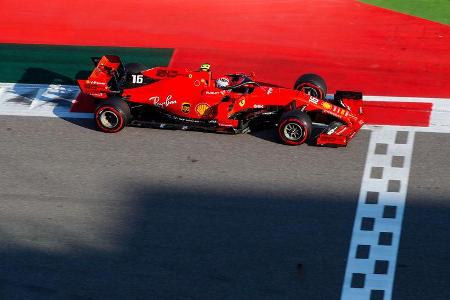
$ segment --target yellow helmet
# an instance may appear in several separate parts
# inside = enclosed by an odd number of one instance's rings
[[[200,70],[202,71],[206,71],[206,72],[210,71],[210,67],[211,67],[209,63],[205,63],[201,65]]]

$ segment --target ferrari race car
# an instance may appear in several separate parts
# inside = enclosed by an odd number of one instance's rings
[[[118,56],[106,55],[100,58],[92,58],[95,68],[87,79],[78,81],[84,101],[89,101],[95,104],[94,112],[96,124],[101,131],[109,133],[118,132],[128,125],[135,126],[236,133],[243,133],[256,130],[268,125],[276,127],[280,140],[286,145],[300,145],[309,140],[318,145],[346,146],[348,142],[360,129],[364,122],[362,112],[362,94],[358,92],[346,92],[338,91],[330,101],[326,99],[327,88],[325,82],[320,76],[313,74],[305,74],[296,81],[293,89],[286,88],[256,81],[254,74],[246,74],[240,73],[224,75],[214,80],[208,64],[197,71],[181,68],[159,67],[149,68],[137,63],[123,64]]]

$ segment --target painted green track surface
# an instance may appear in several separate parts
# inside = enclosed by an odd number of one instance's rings
[[[360,0],[363,2],[396,11],[426,19],[445,24],[450,25],[450,0]]]
[[[173,53],[172,49],[125,48],[121,47],[58,46],[37,45],[0,44],[0,82],[36,83],[51,84],[72,84],[76,83],[76,79],[86,78],[93,68],[91,57],[97,57],[106,54],[110,54],[119,55],[124,63],[135,62],[139,62],[149,67],[168,65]]]

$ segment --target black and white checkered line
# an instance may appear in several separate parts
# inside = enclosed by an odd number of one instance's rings
[[[350,299],[385,300],[391,299],[404,209],[414,141],[414,131],[398,131],[392,127],[373,127],[372,131],[354,225],[341,297],[342,300]]]

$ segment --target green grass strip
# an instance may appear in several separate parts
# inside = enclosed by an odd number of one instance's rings
[[[86,78],[89,73],[94,68],[90,57],[97,57],[106,54],[110,54],[119,55],[124,63],[135,62],[141,63],[149,67],[158,66],[164,66],[168,65],[173,53],[173,49],[126,48],[122,47],[61,46],[43,45],[1,44],[0,45],[0,82],[30,83],[53,84],[76,84],[75,78]]]
[[[425,19],[445,24],[450,25],[450,0],[360,0],[366,3],[400,12],[407,14],[416,16]]]

